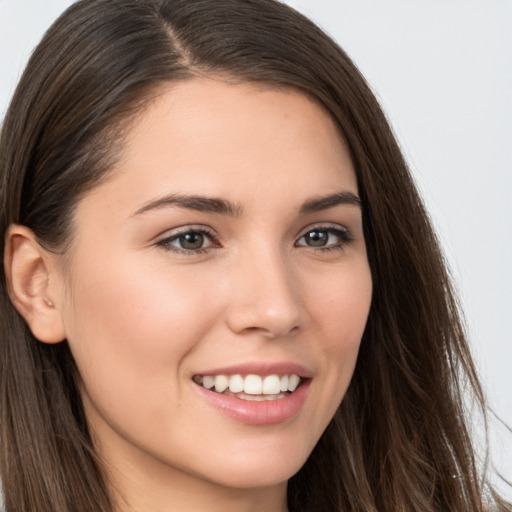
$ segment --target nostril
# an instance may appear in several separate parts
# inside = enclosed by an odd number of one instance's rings
[[[237,334],[258,334],[265,337],[273,339],[273,338],[286,337],[296,333],[300,327],[300,314],[299,309],[292,305],[278,309],[274,307],[265,308],[257,304],[252,305],[242,305],[233,307],[228,311],[227,318],[227,322],[230,329]]]

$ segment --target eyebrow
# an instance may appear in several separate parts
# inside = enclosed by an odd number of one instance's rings
[[[348,205],[355,206],[362,208],[361,200],[353,192],[347,191],[342,191],[334,194],[310,200],[304,203],[301,207],[299,213],[302,215],[313,213],[340,205]]]
[[[151,201],[145,204],[132,215],[136,216],[152,210],[175,205],[182,208],[193,210],[237,217],[241,216],[243,212],[242,206],[221,198],[172,194]],[[304,215],[328,209],[340,205],[351,205],[361,208],[361,202],[357,195],[349,191],[342,191],[337,193],[322,197],[312,199],[305,202],[299,209],[299,214]]]
[[[134,216],[139,215],[148,211],[161,208],[167,206],[175,205],[182,208],[237,217],[241,215],[243,211],[242,206],[220,198],[212,198],[201,196],[194,196],[173,194],[149,202],[144,205],[135,212]]]

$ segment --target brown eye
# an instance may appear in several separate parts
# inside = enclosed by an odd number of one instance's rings
[[[308,233],[303,237],[307,246],[318,247],[324,246],[328,243],[329,239],[329,234],[325,231],[315,230]]]
[[[199,249],[203,247],[205,236],[201,233],[195,232],[192,232],[181,235],[177,238],[180,248],[188,250],[195,250]]]
[[[310,230],[300,237],[296,243],[296,246],[315,248],[328,250],[333,249],[341,249],[352,240],[351,234],[347,229],[340,227],[327,227],[323,228],[319,227]]]
[[[190,229],[188,230],[184,230],[159,241],[157,245],[162,247],[167,250],[188,254],[197,254],[215,245],[216,241],[215,235],[204,230],[196,229]]]

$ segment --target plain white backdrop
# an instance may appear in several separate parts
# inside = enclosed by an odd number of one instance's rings
[[[512,125],[512,0],[432,0],[425,2],[406,0],[290,0],[289,3],[321,25],[352,57],[381,101],[410,164],[440,237],[464,305],[473,350],[491,404],[496,412],[508,425],[512,425]],[[0,0],[0,120],[4,114],[18,79],[31,51],[53,20],[72,2],[67,0]],[[512,434],[494,421],[491,447],[496,466],[508,480],[512,480]],[[502,490],[512,500],[512,490],[503,485]]]

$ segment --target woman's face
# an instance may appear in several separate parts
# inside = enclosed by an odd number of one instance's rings
[[[186,487],[192,481],[238,488],[282,485],[302,466],[337,409],[350,383],[370,305],[372,285],[365,247],[356,179],[349,154],[329,115],[313,101],[295,91],[250,85],[231,85],[204,79],[170,86],[150,106],[129,132],[121,157],[109,178],[80,201],[75,212],[75,238],[55,301],[61,312],[67,337],[79,370],[85,409],[98,448],[114,473],[129,475],[135,486],[146,478],[177,481]]]

